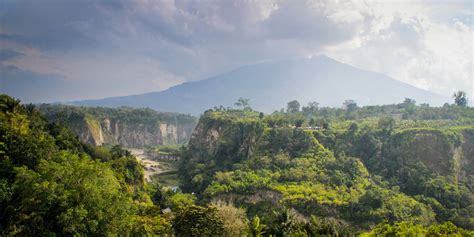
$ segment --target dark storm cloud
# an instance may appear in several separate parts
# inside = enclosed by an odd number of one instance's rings
[[[392,34],[381,30],[373,31],[374,25],[382,19],[375,14],[376,10],[363,1],[338,1],[326,0],[322,1],[300,0],[293,1],[273,0],[237,0],[233,1],[211,0],[196,1],[180,0],[161,0],[157,1],[139,0],[41,0],[2,0],[0,4],[0,48],[25,54],[15,58],[13,63],[23,70],[45,74],[53,74],[78,86],[74,89],[79,91],[73,99],[81,99],[81,95],[90,98],[137,93],[162,89],[185,80],[197,80],[244,65],[261,61],[303,57],[323,53],[328,48],[337,46],[371,34]],[[389,30],[396,29],[396,23],[400,26],[400,44],[404,46],[408,42],[420,42],[423,32],[416,31],[416,21],[403,22],[395,20]],[[116,90],[110,90],[110,84],[119,84]]]
[[[99,38],[101,30],[107,29],[108,18],[107,14],[102,11],[102,6],[110,6],[99,2],[87,0],[76,1],[50,0],[39,1],[21,0],[6,0],[2,2],[2,10],[0,12],[0,16],[2,39],[9,40],[32,47],[48,50],[64,50],[79,47],[95,47],[103,44]]]
[[[323,44],[329,44],[349,39],[357,33],[358,27],[346,27],[359,25],[360,18],[351,22],[339,22],[334,18],[326,16],[330,4],[311,5],[309,1],[284,2],[276,1],[164,1],[70,1],[58,0],[30,1],[22,0],[16,1],[6,0],[3,4],[4,9],[1,13],[2,33],[7,35],[13,40],[44,49],[61,49],[72,47],[106,46],[108,39],[117,40],[135,35],[139,36],[144,34],[163,39],[188,47],[199,45],[205,45],[226,40],[258,44],[268,40],[283,40],[287,39],[313,41]]]
[[[27,103],[34,102],[57,102],[57,95],[64,95],[71,92],[72,86],[67,82],[53,75],[41,74],[18,68],[14,66],[4,66],[0,65],[0,93],[5,93],[18,98]]]

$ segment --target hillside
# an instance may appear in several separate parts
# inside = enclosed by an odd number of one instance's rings
[[[49,123],[32,105],[21,105],[18,100],[0,94],[0,236],[72,236],[76,235],[99,236],[115,236],[119,235],[138,236],[162,235],[170,231],[170,223],[151,200],[147,185],[144,180],[142,167],[130,153],[119,146],[108,149],[81,143],[72,132],[56,123]]]
[[[240,97],[249,98],[253,107],[259,111],[270,112],[277,110],[288,101],[295,99],[303,103],[315,100],[324,106],[340,107],[346,99],[352,99],[361,105],[391,104],[400,102],[405,98],[412,98],[421,103],[428,103],[434,105],[441,105],[450,99],[419,89],[381,74],[362,70],[336,61],[325,56],[320,56],[312,59],[293,60],[261,63],[242,67],[230,72],[200,81],[188,82],[168,89],[164,91],[131,96],[115,97],[98,100],[89,100],[73,102],[73,104],[89,106],[102,106],[117,107],[121,106],[142,107],[149,107],[161,111],[167,111],[198,114],[205,110],[221,105],[230,107]]]
[[[356,108],[351,110],[325,108],[264,115],[251,109],[207,111],[201,117],[185,150],[171,147],[150,148],[155,152],[175,152],[182,157],[177,171],[180,181],[178,189],[168,187],[152,176],[145,180],[143,167],[131,153],[118,146],[94,146],[84,143],[59,121],[48,121],[33,105],[21,105],[19,101],[5,95],[0,95],[0,235],[11,236],[127,235],[134,236],[335,236],[359,235],[368,236],[392,236],[403,233],[407,236],[472,236],[473,222],[473,165],[474,109],[452,105],[438,108],[405,104]],[[150,116],[127,114],[138,122]]]
[[[196,123],[197,119],[193,116],[175,113],[167,113],[159,112],[149,109],[115,108],[84,107],[42,104],[38,106],[38,110],[50,121],[62,124],[69,128],[84,142],[97,146],[105,144],[120,145],[127,147],[131,147],[140,148],[148,146],[175,144],[183,144],[188,141]]]
[[[272,213],[287,210],[297,219],[303,220],[322,219],[342,233],[354,233],[387,222],[392,224],[401,222],[427,225],[449,221],[469,229],[474,229],[474,193],[472,168],[474,164],[474,122],[472,109],[453,106],[442,108],[416,107],[408,109],[402,104],[389,106],[364,107],[352,112],[341,109],[320,110],[310,113],[299,112],[264,115],[248,110],[207,111],[201,118],[189,143],[187,152],[183,156],[180,172],[185,191],[198,193],[203,200],[223,201],[246,207],[248,216],[259,215],[265,225],[272,226],[275,217]],[[395,117],[407,111],[411,111],[404,119]],[[269,232],[278,234],[279,230],[270,228]],[[451,115],[453,119],[442,119]]]

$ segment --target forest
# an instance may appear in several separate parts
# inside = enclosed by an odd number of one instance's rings
[[[417,104],[412,98],[395,105],[357,107],[356,101],[346,101],[342,108],[320,108],[316,102],[301,107],[298,101],[290,101],[285,109],[268,114],[253,111],[247,99],[240,99],[233,108],[216,107],[204,112],[196,126],[187,146],[169,150],[180,155],[178,174],[180,187],[170,187],[156,180],[145,182],[143,167],[128,150],[120,146],[95,146],[85,143],[64,124],[47,118],[33,105],[25,104],[7,95],[0,95],[0,236],[68,236],[72,235],[99,236],[109,235],[132,236],[417,236],[473,236],[474,220],[474,109],[457,102],[439,107]]]

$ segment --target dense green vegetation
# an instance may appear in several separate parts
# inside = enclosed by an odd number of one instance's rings
[[[174,123],[191,123],[195,122],[195,118],[192,116],[178,113],[160,112],[147,108],[139,108],[121,107],[117,108],[97,107],[90,107],[74,106],[62,105],[40,104],[37,109],[50,121],[63,121],[76,118],[89,117],[101,119],[110,118],[123,121],[144,124],[150,124],[159,122]]]
[[[46,120],[33,105],[24,105],[9,96],[0,95],[0,236],[111,235],[151,236],[156,235],[195,236],[339,236],[358,234],[365,236],[473,236],[474,222],[474,127],[474,111],[470,107],[450,105],[440,108],[417,106],[410,99],[399,105],[378,106],[358,108],[354,101],[347,101],[344,109],[318,108],[317,102],[301,107],[297,101],[290,102],[287,110],[267,115],[251,110],[248,99],[240,99],[237,105],[241,110],[219,108],[207,111],[196,126],[195,134],[186,148],[175,145],[152,147],[147,151],[162,155],[180,155],[179,170],[175,169],[177,161],[167,161],[162,164],[173,166],[173,173],[163,175],[179,176],[181,188],[175,189],[176,181],[168,182],[159,177],[149,183],[144,182],[144,169],[130,153],[119,146],[91,146],[80,141],[78,137],[60,122]]]
[[[118,234],[137,235],[168,233],[171,228],[170,220],[166,219],[152,201],[143,180],[143,168],[130,153],[117,146],[110,149],[93,147],[82,143],[67,129],[55,123],[48,123],[32,105],[22,105],[16,100],[5,95],[0,95],[0,232],[1,236],[17,235],[21,236],[64,235],[114,235]]]
[[[265,115],[251,110],[247,101],[241,99],[238,106],[245,107],[241,110],[219,107],[205,112],[196,128],[196,135],[190,142],[181,162],[180,173],[184,191],[195,192],[200,200],[221,200],[245,208],[249,219],[257,216],[260,224],[265,226],[265,233],[276,235],[303,235],[356,233],[377,227],[372,233],[395,233],[397,228],[409,225],[424,234],[437,228],[436,223],[452,223],[465,229],[474,229],[474,174],[472,170],[474,159],[474,109],[457,105],[446,105],[440,108],[432,108],[427,105],[417,106],[413,100],[408,99],[398,105],[374,106],[359,108],[354,101],[346,101],[343,108],[318,108],[317,102],[301,108],[297,101],[289,101],[287,109]],[[279,217],[295,223],[283,231]],[[319,225],[326,225],[323,231],[312,233],[311,229]],[[394,225],[381,226],[381,223],[390,223]]]

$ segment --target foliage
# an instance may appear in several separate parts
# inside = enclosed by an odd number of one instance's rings
[[[453,97],[455,101],[455,104],[462,107],[466,107],[467,105],[467,97],[465,92],[463,91],[459,91],[455,93],[454,93]]]
[[[46,121],[33,105],[21,105],[19,101],[5,95],[0,95],[0,235],[13,235],[30,236],[45,235],[49,236],[62,235],[153,235],[169,233],[170,229],[169,221],[162,217],[161,211],[154,206],[145,190],[146,185],[143,181],[143,168],[129,152],[117,146],[110,149],[106,147],[94,147],[82,143],[66,128],[59,123]]]
[[[473,202],[472,190],[466,185],[469,179],[459,176],[462,166],[449,158],[458,154],[453,151],[466,140],[466,131],[470,131],[474,122],[467,114],[473,114],[470,108],[460,109],[456,107],[434,108],[423,105],[418,107],[413,99],[406,99],[401,105],[362,107],[353,106],[351,110],[320,108],[314,103],[313,109],[306,108],[304,112],[295,111],[291,113],[277,112],[267,115],[234,111],[209,111],[202,116],[196,128],[196,134],[182,157],[180,170],[183,181],[189,183],[186,189],[197,193],[198,200],[227,199],[245,207],[250,218],[259,215],[258,224],[268,226],[260,229],[267,234],[283,235],[283,221],[276,225],[278,218],[272,212],[282,213],[285,208],[295,210],[302,219],[291,230],[294,235],[309,235],[313,233],[308,225],[311,216],[333,223],[318,224],[329,230],[331,225],[340,233],[352,233],[357,230],[370,228],[376,224],[405,222],[415,225],[429,226],[437,221],[451,220],[464,227],[471,228],[469,211]],[[435,120],[437,116],[449,116],[458,120]]]
[[[407,222],[399,222],[392,225],[386,224],[382,224],[377,226],[371,231],[367,233],[362,234],[362,236],[473,236],[474,232],[464,230],[464,229],[457,227],[450,222],[443,223],[430,226],[427,228],[422,226]]]
[[[246,110],[251,111],[252,110],[249,103],[250,99],[242,98],[242,97],[237,100],[237,101],[234,105],[238,107],[242,107],[243,110]]]
[[[190,206],[184,209],[180,209],[177,213],[173,221],[173,226],[176,236],[218,236],[223,235],[224,231],[224,225],[223,221],[219,218],[218,214],[218,210],[214,207],[208,207],[208,208],[197,206]]]
[[[260,219],[258,216],[254,216],[252,219],[251,223],[251,227],[250,228],[252,236],[257,237],[259,237],[265,234],[266,225],[262,224],[261,225]]]
[[[0,235],[119,235],[146,236],[174,234],[178,236],[244,236],[250,233],[254,236],[293,236],[350,235],[373,229],[361,235],[374,236],[473,236],[467,229],[474,229],[474,163],[470,159],[474,154],[474,110],[468,107],[448,105],[439,108],[420,105],[408,97],[402,104],[358,107],[355,102],[347,103],[346,108],[324,108],[313,102],[301,108],[292,105],[288,112],[277,112],[267,115],[247,109],[222,109],[206,111],[197,124],[193,138],[187,147],[169,146],[149,148],[149,152],[181,155],[178,173],[183,189],[166,187],[157,182],[145,183],[143,179],[143,168],[129,151],[119,146],[107,146],[95,147],[83,144],[58,118],[48,122],[32,105],[23,105],[17,100],[5,95],[0,95]],[[83,115],[90,113],[114,113],[121,119],[143,121],[141,115],[154,112],[141,109],[136,116],[127,107],[112,111],[107,109],[67,108],[42,105],[44,110],[62,111],[70,121],[83,121]]]
[[[128,197],[120,192],[120,185],[113,172],[103,164],[91,160],[86,157],[80,157],[66,153],[62,153],[53,160],[42,160],[39,164],[36,172],[24,167],[17,168],[15,181],[13,185],[13,189],[17,197],[12,200],[11,212],[11,228],[7,228],[6,232],[24,235],[47,234],[55,231],[66,234],[101,234],[120,233],[127,224],[127,220],[132,207]]]
[[[244,209],[235,207],[232,203],[227,203],[222,201],[218,201],[211,204],[211,207],[215,207],[217,210],[217,214],[222,221],[224,226],[224,236],[230,236],[228,237],[239,236],[247,236],[249,232],[249,222],[246,216],[246,210]]]
[[[288,102],[287,107],[287,113],[296,113],[300,111],[300,104],[297,100],[293,100],[293,101]]]

